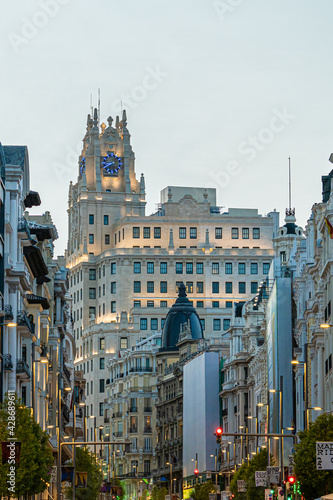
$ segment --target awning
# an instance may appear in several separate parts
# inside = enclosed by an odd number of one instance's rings
[[[48,274],[48,269],[45,263],[42,255],[40,249],[36,246],[24,246],[23,251],[24,255],[27,260],[33,274],[35,278],[44,276]]]
[[[29,304],[40,304],[43,308],[44,310],[50,308],[50,305],[48,299],[44,297],[35,295],[33,294],[26,294],[26,296],[25,296]]]

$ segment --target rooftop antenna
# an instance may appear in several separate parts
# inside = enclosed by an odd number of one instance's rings
[[[92,98],[92,94],[91,92],[90,99],[90,103],[91,115],[93,118],[93,109]]]
[[[295,216],[295,209],[291,207],[291,169],[291,159],[290,157],[288,158],[289,164],[289,208],[286,209],[286,216]]]
[[[98,88],[98,125],[100,122],[100,88]]]

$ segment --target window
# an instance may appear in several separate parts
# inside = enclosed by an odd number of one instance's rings
[[[252,294],[256,294],[258,289],[258,283],[256,282],[251,282],[251,292]]]
[[[116,263],[111,263],[111,274],[116,274]]]
[[[89,269],[89,280],[96,280],[96,270],[94,269]]]
[[[203,301],[197,301],[196,306],[198,308],[203,308],[204,306]]]
[[[140,238],[140,227],[133,227],[133,239],[137,239]]]
[[[260,228],[253,228],[252,235],[253,235],[253,239],[260,239]]]
[[[233,272],[233,264],[229,262],[228,262],[226,263],[225,264],[225,274],[232,274]]]
[[[133,270],[134,274],[140,274],[141,272],[141,262],[134,262],[133,265]]]
[[[232,282],[226,282],[225,285],[225,293],[232,293],[233,291],[233,289]]]
[[[226,301],[226,306],[224,307],[228,308],[232,308],[232,301]]]
[[[150,274],[154,274],[154,262],[147,262],[147,273]]]
[[[196,265],[196,270],[197,274],[203,274],[203,263],[199,262]]]
[[[111,313],[116,313],[116,301],[111,301]]]
[[[105,338],[99,338],[99,350],[105,350]]]
[[[213,330],[216,331],[220,331],[221,329],[221,320],[219,319],[213,319]]]
[[[218,239],[222,239],[222,227],[219,227],[215,228],[215,238]]]
[[[193,274],[193,263],[189,262],[187,263],[186,264],[186,274]]]
[[[105,244],[108,245],[110,244],[110,236],[109,234],[105,234]]]
[[[186,292],[189,293],[193,293],[193,282],[186,282]]]
[[[154,331],[158,329],[158,319],[156,318],[151,318],[151,330],[153,330]]]
[[[230,327],[230,319],[223,319],[223,330],[228,330]]]
[[[128,339],[126,337],[122,337],[120,340],[120,349],[127,349],[128,347]]]
[[[90,308],[89,306],[89,317],[94,316],[96,316],[96,307],[91,306]]]
[[[94,216],[93,214],[89,214],[89,225],[93,225],[94,223]]]
[[[219,274],[219,263],[212,263],[212,274]]]
[[[212,301],[212,307],[215,308],[219,308],[219,301]]]
[[[145,239],[149,239],[150,237],[150,227],[144,227],[143,230],[143,238]]]
[[[165,321],[165,318],[162,318],[161,321],[161,329],[163,329]],[[158,343],[157,340],[156,342]]]
[[[105,315],[105,303],[103,303],[103,315]],[[116,310],[112,311],[112,302],[111,305],[111,312],[116,312],[114,311]]]
[[[135,300],[134,303],[134,307],[141,307],[141,301],[139,300]]]
[[[190,239],[196,239],[197,237],[197,228],[195,227],[191,227],[190,230]]]
[[[245,263],[239,263],[238,266],[238,274],[245,274],[246,268]]]
[[[89,244],[94,244],[94,234],[89,234]]]
[[[96,299],[96,288],[89,288],[89,299]]]
[[[105,381],[104,379],[100,379],[99,382],[99,392],[102,393],[105,391]]]
[[[179,239],[186,239],[186,228],[184,227],[180,227],[179,230]]]
[[[160,265],[160,274],[167,274],[167,262],[161,262]]]
[[[198,282],[197,281],[196,288],[197,293],[203,293],[204,289],[204,283],[202,282]]]
[[[145,459],[144,462],[144,474],[150,476],[150,465],[151,463],[149,459]],[[150,448],[149,449],[150,451]]]
[[[147,284],[147,293],[154,293],[154,282],[152,281],[148,281]]]
[[[105,369],[105,358],[100,358],[99,361],[99,368],[101,369]]]
[[[104,414],[104,403],[99,403],[99,416],[103,416]]]
[[[161,281],[160,284],[160,293],[167,293],[167,282],[165,281]]]
[[[232,239],[238,239],[239,237],[239,232],[238,228],[232,228],[231,235]]]
[[[241,294],[245,294],[246,292],[246,283],[244,282],[239,282],[239,293]]]
[[[212,282],[212,293],[219,293],[219,282]]]
[[[266,275],[269,273],[270,265],[269,263],[263,263],[263,274],[267,274]]]
[[[111,294],[115,294],[116,292],[116,282],[111,282]]]
[[[177,281],[176,284],[176,291],[178,294],[179,290],[180,285],[182,285],[182,281]]]
[[[156,239],[160,239],[161,237],[161,228],[159,227],[154,227],[154,238]]]
[[[147,318],[140,318],[140,329],[143,330],[147,330]]]
[[[176,274],[182,274],[183,272],[183,263],[181,262],[176,262]]]
[[[242,239],[249,239],[249,228],[242,228]]]
[[[165,300],[161,300],[160,303],[160,307],[165,307],[166,309],[167,305],[167,301]]]
[[[258,264],[256,263],[251,263],[251,274],[258,274]]]
[[[104,215],[104,225],[109,225],[109,216],[108,215]]]
[[[205,320],[204,319],[200,319],[201,326],[203,331],[205,330]]]
[[[117,241],[117,235],[115,232],[114,237],[114,242],[116,245]]]
[[[141,281],[134,281],[134,293],[141,293]]]

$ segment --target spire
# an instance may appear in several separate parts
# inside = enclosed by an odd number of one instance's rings
[[[127,116],[126,111],[124,108],[122,115],[122,124],[124,130],[127,126]]]
[[[145,174],[141,173],[140,184],[140,194],[144,194],[145,192],[145,182],[144,175]]]
[[[286,209],[286,216],[285,221],[288,222],[294,222],[296,221],[295,214],[295,208],[291,208],[291,199],[292,195],[291,186],[291,159],[290,157],[288,158],[289,164],[289,208]]]

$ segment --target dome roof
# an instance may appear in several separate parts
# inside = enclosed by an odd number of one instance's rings
[[[162,335],[162,350],[179,350],[176,345],[179,341],[180,332],[183,330],[184,326],[188,325],[192,339],[200,339],[204,338],[201,323],[198,315],[195,309],[187,298],[185,285],[182,282],[179,288],[179,295],[175,303],[168,312],[164,325]]]
[[[295,224],[291,222],[287,222],[283,227],[285,227],[287,230],[287,234],[296,234],[296,228],[298,228],[299,227]]]

